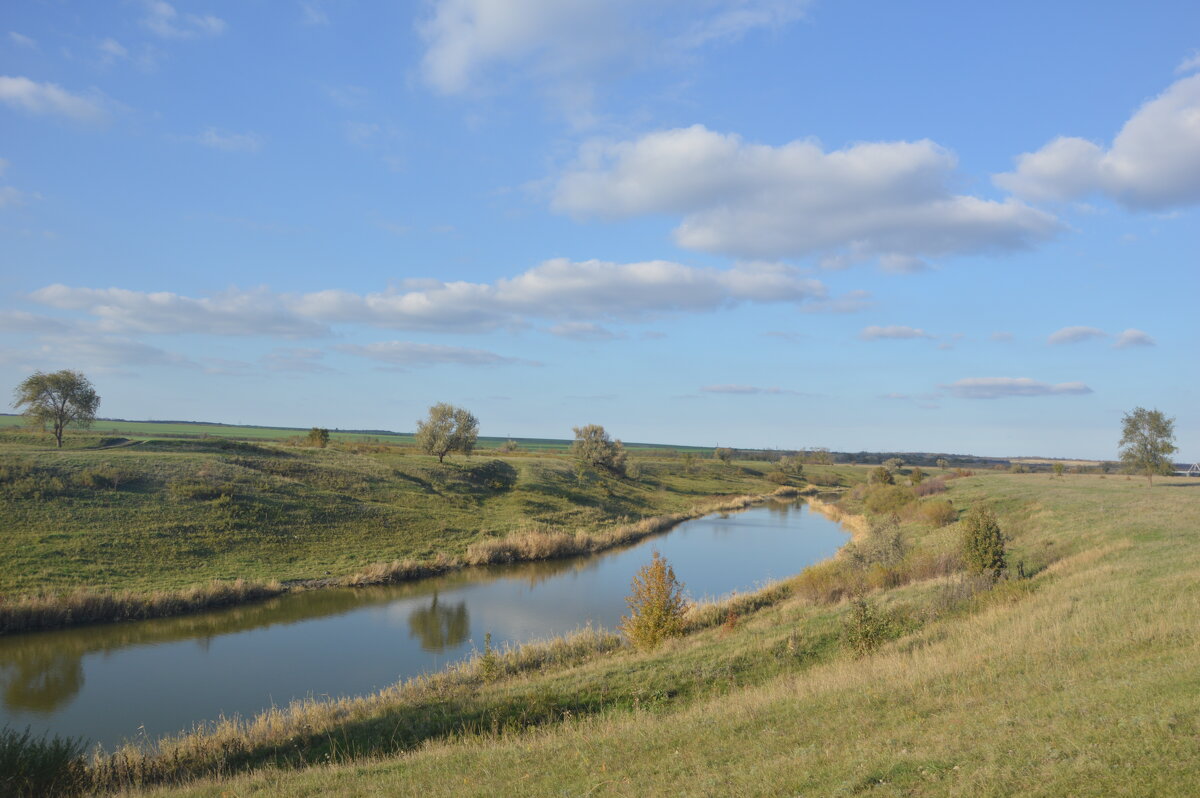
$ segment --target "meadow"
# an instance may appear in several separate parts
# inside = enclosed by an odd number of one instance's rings
[[[1197,669],[1200,598],[1194,588],[1200,561],[1200,482],[1167,478],[1152,490],[1124,477],[986,474],[950,480],[945,495],[959,508],[984,503],[996,512],[1008,539],[1009,574],[997,582],[973,578],[944,559],[944,569],[921,566],[957,548],[958,522],[937,527],[914,518],[899,525],[904,554],[890,566],[894,575],[872,587],[872,569],[886,561],[870,551],[891,533],[880,519],[836,560],[852,591],[841,598],[828,590],[830,580],[807,573],[732,605],[694,610],[688,635],[652,651],[640,652],[599,633],[510,653],[486,669],[481,661],[356,702],[304,705],[162,744],[162,757],[195,765],[184,781],[208,770],[224,773],[146,794],[167,796],[592,794],[777,795],[1195,795],[1198,786],[1200,679]],[[153,763],[135,758],[150,782],[162,776]],[[870,611],[864,619],[851,595],[864,596]],[[862,646],[864,622],[874,630]]]

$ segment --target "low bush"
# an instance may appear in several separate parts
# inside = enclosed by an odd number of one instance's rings
[[[76,485],[90,489],[110,489],[115,490],[119,488],[121,484],[127,481],[129,477],[124,471],[108,464],[87,468],[80,472],[73,480]]]
[[[980,506],[975,506],[968,512],[963,520],[963,551],[964,559],[972,572],[989,573],[996,579],[1006,569],[1006,555],[1004,538],[995,515],[989,510]]]
[[[919,513],[921,520],[934,527],[941,527],[957,521],[958,511],[949,500],[939,499],[920,503]]]
[[[850,613],[844,622],[842,633],[843,642],[856,656],[863,657],[871,653],[893,636],[893,624],[887,614],[882,612],[869,601],[859,598],[852,603]]]
[[[71,738],[32,736],[28,728],[21,732],[5,727],[0,729],[0,795],[16,798],[76,795],[85,792],[89,786],[88,770],[83,756],[84,742]]]
[[[791,483],[791,477],[785,472],[778,470],[768,472],[764,477],[768,481],[778,485],[786,485]]]
[[[945,492],[947,488],[944,477],[939,477],[922,482],[913,487],[914,494],[919,497],[934,495]]]
[[[868,512],[877,515],[891,514],[900,512],[905,506],[917,499],[912,489],[904,486],[885,484],[876,484],[871,487],[864,497],[864,506]]]

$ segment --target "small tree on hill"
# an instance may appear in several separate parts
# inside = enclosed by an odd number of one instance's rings
[[[1174,418],[1168,418],[1158,410],[1148,410],[1138,407],[1122,417],[1122,437],[1120,441],[1120,458],[1131,472],[1145,474],[1151,488],[1153,474],[1171,473],[1172,465],[1170,457],[1177,449],[1174,443]]]
[[[1054,476],[1061,478],[1065,471],[1065,467],[1063,463],[1057,462],[1053,464],[1052,468]]]
[[[910,472],[910,480],[914,486],[922,483],[925,478],[925,474],[921,468],[915,465]]]
[[[892,485],[895,481],[892,472],[884,466],[878,466],[871,471],[868,476],[868,480],[869,484],[883,484]]]
[[[883,466],[894,475],[898,473],[903,467],[904,463],[901,458],[890,458],[884,461]]]
[[[963,548],[964,558],[971,570],[980,573],[989,573],[996,579],[1006,569],[1006,555],[1004,538],[995,515],[989,510],[980,506],[974,506],[963,519]]]
[[[937,458],[936,463],[937,467],[943,469],[949,469],[950,463],[947,459],[943,458]]]
[[[78,371],[63,370],[49,374],[38,371],[24,380],[15,390],[13,408],[18,409],[24,408],[24,415],[29,422],[43,428],[51,426],[58,448],[62,447],[64,429],[71,424],[85,429],[94,421],[100,400],[88,378]]]
[[[656,646],[666,638],[682,635],[684,615],[687,605],[683,592],[683,585],[677,580],[673,569],[657,551],[652,554],[652,561],[641,568],[632,580],[631,593],[626,600],[631,614],[621,619],[621,630],[637,648],[648,649]]]
[[[330,438],[330,432],[327,428],[312,427],[309,432],[307,438],[308,445],[319,448],[324,448],[328,445]]]
[[[727,465],[733,460],[733,450],[727,447],[717,447],[714,451],[714,458]]]
[[[457,451],[469,457],[476,444],[478,436],[478,420],[467,410],[445,403],[439,403],[429,408],[428,418],[417,423],[416,442],[423,452],[437,456],[440,463],[444,461],[444,457],[451,452]]]
[[[618,476],[623,476],[625,472],[625,451],[620,440],[612,440],[602,426],[593,424],[574,428],[575,439],[571,447],[571,452],[579,465],[604,470]]]

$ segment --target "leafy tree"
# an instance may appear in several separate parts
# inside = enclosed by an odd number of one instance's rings
[[[950,463],[947,459],[943,458],[939,458],[935,461],[938,468],[945,469],[949,469]]]
[[[1120,458],[1129,470],[1135,473],[1144,473],[1148,480],[1148,485],[1152,488],[1152,478],[1155,473],[1170,473],[1172,466],[1170,456],[1178,449],[1174,444],[1174,418],[1167,418],[1159,410],[1148,410],[1138,407],[1122,417],[1122,437],[1120,441]]]
[[[1055,477],[1062,477],[1065,471],[1065,467],[1063,463],[1055,462],[1052,467],[1053,473]]]
[[[623,476],[625,472],[625,451],[620,440],[612,440],[602,426],[594,424],[573,428],[575,439],[570,450],[579,465],[605,470],[618,476]]]
[[[925,478],[925,474],[921,468],[917,466],[914,466],[910,473],[910,480],[914,486],[922,483]]]
[[[881,484],[892,485],[895,481],[892,472],[884,466],[878,466],[871,471],[868,476],[868,484]]]
[[[894,475],[900,471],[904,464],[903,460],[900,458],[890,458],[884,461],[883,466]]]
[[[733,450],[726,447],[717,447],[714,451],[714,458],[725,464],[729,464],[733,458]]]
[[[822,447],[813,449],[811,457],[813,463],[823,465],[833,465],[833,458],[828,448]]]
[[[310,429],[307,438],[308,445],[320,448],[324,448],[328,445],[330,438],[330,434],[329,430],[325,428],[314,427]]]
[[[448,453],[457,451],[469,457],[475,447],[478,437],[478,420],[468,410],[446,403],[439,403],[429,408],[428,418],[417,423],[416,441],[421,450],[428,454],[437,455],[440,464]]]
[[[684,615],[688,604],[683,594],[683,585],[677,580],[673,569],[657,551],[652,554],[652,561],[641,568],[632,580],[631,593],[626,599],[631,615],[622,618],[621,629],[636,647],[646,649],[653,648],[666,638],[682,635]]]
[[[780,458],[778,465],[779,470],[787,474],[795,476],[802,476],[804,472],[803,462],[800,456],[784,456]]]
[[[963,519],[963,548],[964,558],[972,571],[983,573],[991,573],[994,579],[1006,569],[1006,554],[1004,538],[995,515],[989,510],[980,506],[974,506]]]
[[[13,407],[17,409],[24,407],[24,414],[29,422],[42,427],[51,426],[59,448],[61,449],[64,429],[71,424],[86,429],[94,421],[100,400],[89,380],[81,372],[63,370],[49,374],[36,372],[21,383],[14,392]]]

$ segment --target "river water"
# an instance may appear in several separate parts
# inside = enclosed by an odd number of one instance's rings
[[[735,591],[748,591],[831,556],[847,539],[846,531],[801,503],[771,502],[741,512],[703,517],[633,545],[587,557],[463,570],[441,577],[395,586],[302,592],[251,605],[181,617],[0,637],[0,724],[79,737],[111,748],[124,740],[154,739],[224,715],[251,716],[274,705],[283,707],[294,698],[364,694],[471,655],[490,632],[494,647],[564,634],[587,624],[614,629],[625,612],[631,579],[657,549],[669,561],[691,598],[713,598]]]

